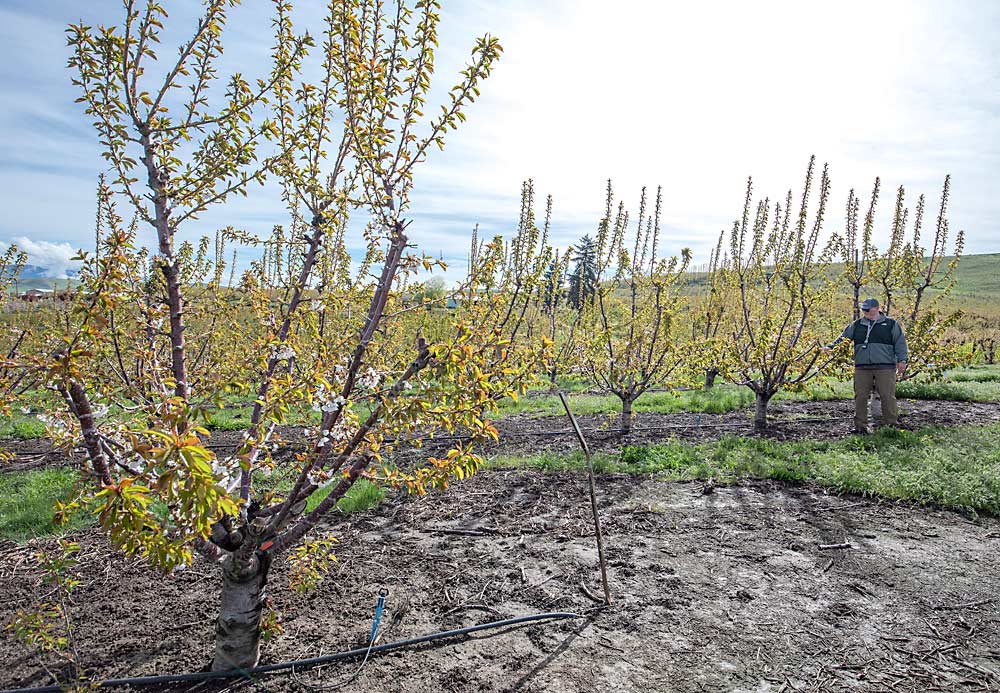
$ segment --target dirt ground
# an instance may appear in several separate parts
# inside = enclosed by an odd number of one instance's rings
[[[426,645],[373,658],[347,691],[842,691],[1000,691],[1000,520],[972,520],[955,513],[823,493],[817,488],[758,482],[707,490],[701,483],[668,483],[649,478],[602,474],[598,486],[613,604],[603,610],[584,592],[600,593],[597,553],[584,475],[486,470],[448,492],[423,498],[391,497],[376,510],[349,517],[324,530],[339,538],[338,560],[329,579],[307,595],[291,592],[283,563],[274,566],[269,587],[284,632],[265,644],[263,662],[305,658],[353,648],[367,638],[377,590],[388,589],[383,642],[530,613],[572,610],[580,619],[535,624]],[[71,609],[80,661],[101,678],[198,671],[210,658],[218,583],[216,569],[202,563],[168,578],[110,551],[98,531],[81,532],[81,579]],[[47,541],[0,547],[0,625],[46,593],[28,555]],[[49,683],[39,660],[4,630],[0,635],[0,688]],[[227,690],[291,691],[343,681],[357,666],[347,662],[323,668],[230,685]],[[195,690],[225,690],[218,684]]]
[[[728,435],[747,437],[764,437],[777,440],[835,440],[853,435],[854,400],[834,400],[819,402],[776,401],[769,406],[769,426],[765,434],[754,432],[751,414],[747,409],[720,414],[698,414],[686,412],[665,414],[644,412],[637,415],[629,442],[636,445],[654,444],[671,437],[693,443],[707,442]],[[496,423],[500,436],[500,444],[495,451],[505,453],[524,453],[536,451],[570,452],[580,449],[566,417],[521,415],[500,418]],[[902,429],[911,430],[933,426],[980,425],[1000,424],[1000,404],[920,400],[899,400],[899,422]],[[587,432],[588,443],[592,450],[617,451],[623,443],[615,422],[605,415],[578,416],[579,425]]]
[[[624,442],[636,445],[649,445],[671,438],[697,443],[715,440],[725,435],[752,437],[761,436],[778,440],[834,440],[852,435],[853,419],[853,400],[835,400],[822,402],[779,401],[770,404],[769,430],[762,435],[754,432],[750,410],[739,410],[722,414],[697,414],[684,412],[667,414],[643,412],[637,414],[629,441],[623,441],[613,420],[605,415],[585,415],[577,417],[592,451],[618,451]],[[542,451],[573,452],[580,449],[566,416],[537,416],[521,414],[500,418],[494,422],[499,432],[500,443],[484,449],[487,454],[531,454]],[[901,429],[914,429],[935,426],[979,425],[1000,424],[1000,404],[928,400],[899,400]],[[16,460],[0,468],[0,473],[74,464],[73,459],[43,440],[22,440],[0,439],[0,448],[15,453]],[[242,431],[213,431],[209,445],[219,453],[230,451],[242,442]],[[426,443],[417,456],[422,457],[454,443],[446,436]],[[284,426],[280,432],[289,442],[301,441],[301,426]]]
[[[649,478],[602,474],[598,484],[613,605],[602,609],[587,593],[601,593],[595,541],[584,475],[486,470],[448,493],[424,498],[391,497],[374,511],[341,520],[324,530],[339,539],[337,563],[330,578],[305,596],[291,591],[284,562],[273,568],[269,594],[283,630],[264,646],[263,664],[311,657],[356,647],[365,642],[378,589],[390,591],[380,643],[538,612],[572,611],[582,618],[538,623],[429,644],[373,658],[347,690],[424,691],[648,691],[939,690],[1000,691],[1000,521],[826,493],[821,489],[754,482],[708,490],[700,483],[668,483]],[[96,529],[75,535],[81,546],[80,579],[70,611],[80,660],[97,679],[199,671],[210,659],[218,588],[217,568],[201,563],[167,578],[112,551]],[[724,414],[639,414],[630,443],[649,445],[670,436],[695,443],[728,435],[754,435],[746,410]],[[774,402],[769,436],[778,439],[833,439],[850,435],[852,402]],[[0,628],[49,592],[32,564],[31,552],[54,543],[44,539],[27,545],[0,544]],[[569,452],[578,448],[565,418],[521,415],[497,421],[502,440],[490,453]],[[999,405],[903,400],[902,427],[1000,423]],[[44,667],[59,671],[54,659],[42,660],[0,629],[0,688],[51,683]],[[283,674],[227,686],[232,690],[304,690],[345,680],[356,666],[347,662],[293,675]],[[71,463],[41,441],[5,441],[18,457],[5,471]],[[579,417],[594,450],[611,451],[623,444],[604,416]],[[210,444],[222,450],[239,442],[239,432],[215,432]],[[217,684],[195,687],[203,691],[227,689]],[[845,542],[850,549],[823,548]]]

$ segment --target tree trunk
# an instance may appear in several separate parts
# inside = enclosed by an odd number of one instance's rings
[[[714,388],[715,379],[719,372],[716,368],[710,368],[705,370],[705,378],[703,388],[706,390]]]
[[[170,325],[171,361],[172,373],[175,380],[175,396],[186,400],[189,393],[187,374],[185,345],[184,304],[180,282],[180,273],[177,260],[172,257],[164,258],[163,271],[167,285]],[[161,253],[167,246],[161,242]]]
[[[772,394],[756,393],[756,401],[754,421],[754,428],[756,432],[764,432],[767,428],[767,407]]]
[[[237,561],[234,556],[228,556],[223,564],[223,582],[219,617],[217,621],[215,657],[212,667],[212,671],[227,671],[237,669],[247,669],[257,665],[260,653],[260,623],[265,596],[269,560],[266,554],[258,553],[247,562]]]
[[[633,399],[623,398],[622,401],[622,417],[620,431],[623,436],[627,436],[631,434],[632,418],[632,409]]]

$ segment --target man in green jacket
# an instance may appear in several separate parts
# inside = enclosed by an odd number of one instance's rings
[[[898,322],[881,313],[879,303],[875,298],[868,298],[862,304],[863,317],[849,324],[840,337],[825,348],[829,349],[844,340],[851,340],[854,344],[854,374],[855,416],[854,429],[856,433],[868,433],[868,404],[873,389],[877,391],[882,402],[883,426],[898,427],[898,414],[895,390],[896,381],[904,373],[908,356],[905,336]]]

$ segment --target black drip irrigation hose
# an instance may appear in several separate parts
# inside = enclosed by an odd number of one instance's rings
[[[288,669],[304,669],[341,660],[364,656],[369,650],[368,646],[343,652],[301,660],[289,661],[243,669],[218,672],[200,672],[181,674],[115,679],[86,683],[91,686],[101,688],[120,686],[139,686],[200,681],[215,679],[228,679],[243,678],[251,680],[253,675],[270,673]],[[580,614],[569,612],[548,612],[517,617],[463,628],[444,631],[376,646],[369,649],[371,655],[442,639],[470,634],[474,632],[541,620],[557,620],[584,617]],[[61,693],[64,689],[58,686],[41,687],[4,690],[0,693]]]

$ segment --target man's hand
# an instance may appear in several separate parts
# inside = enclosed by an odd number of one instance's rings
[[[905,371],[907,366],[906,362],[897,362],[896,369],[897,379],[902,377]]]

